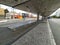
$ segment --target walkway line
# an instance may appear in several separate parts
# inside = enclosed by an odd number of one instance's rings
[[[50,26],[48,19],[47,21],[48,27],[50,36],[51,40],[50,38],[51,42],[51,44],[56,45],[56,43],[52,32]]]

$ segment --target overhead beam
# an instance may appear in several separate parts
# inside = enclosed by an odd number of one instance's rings
[[[32,0],[27,0],[29,1],[26,1],[22,3],[17,4],[11,7],[13,7],[13,8],[26,3]]]

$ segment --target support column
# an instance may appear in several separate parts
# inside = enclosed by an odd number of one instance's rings
[[[42,16],[42,21],[46,20],[47,19],[46,16]]]
[[[39,13],[37,13],[37,21],[39,21]]]

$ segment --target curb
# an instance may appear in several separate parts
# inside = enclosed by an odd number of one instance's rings
[[[51,45],[56,45],[56,43],[52,32],[50,26],[48,19],[47,21],[49,32],[50,37]]]
[[[7,45],[12,45],[12,44],[16,42],[14,41],[16,41],[20,38],[27,33],[33,28],[37,25],[35,21],[34,23],[31,23],[31,25],[35,24],[36,25],[29,27],[31,28],[26,29],[26,31],[25,31],[19,35],[18,36],[16,39],[6,44]],[[24,27],[25,27],[25,26],[24,25]]]

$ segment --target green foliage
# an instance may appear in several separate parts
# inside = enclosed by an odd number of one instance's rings
[[[8,9],[5,9],[4,12],[7,13],[9,12]]]
[[[5,12],[4,19],[6,17],[6,13],[10,12],[7,10],[9,9],[5,9],[4,12]]]
[[[55,14],[54,16],[51,17],[53,18],[57,18]]]
[[[60,18],[60,16],[58,17],[56,18]]]
[[[54,18],[60,18],[60,16],[59,16],[58,16],[55,15],[50,17]]]

